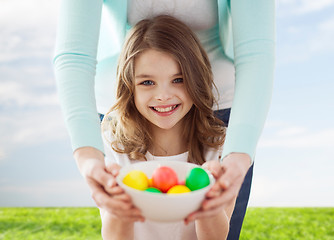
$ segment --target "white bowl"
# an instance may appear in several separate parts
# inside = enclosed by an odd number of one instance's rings
[[[187,193],[177,194],[160,194],[147,192],[138,190],[125,185],[122,181],[127,173],[132,170],[141,170],[146,174],[148,178],[151,178],[154,170],[161,166],[167,166],[173,169],[176,173],[179,180],[185,180],[187,175],[190,170],[196,167],[201,167],[198,165],[186,162],[170,161],[163,161],[157,160],[155,161],[139,162],[122,167],[119,174],[116,179],[118,184],[123,188],[126,193],[130,195],[135,206],[141,210],[144,217],[150,220],[164,222],[180,221],[185,219],[189,214],[199,209],[201,204],[205,197],[205,195],[214,183],[215,180],[211,173],[207,171],[210,181],[209,185],[201,189]]]

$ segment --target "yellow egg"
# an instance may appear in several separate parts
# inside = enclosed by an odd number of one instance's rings
[[[123,183],[128,186],[138,190],[144,190],[148,188],[149,184],[149,180],[144,172],[143,172],[139,170],[133,170],[129,172],[128,172],[126,176],[123,179]]]
[[[174,186],[167,191],[167,194],[177,194],[191,192],[191,191],[187,186],[181,185],[176,185]]]

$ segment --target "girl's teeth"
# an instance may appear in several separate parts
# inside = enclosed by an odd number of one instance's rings
[[[173,105],[175,106],[171,106],[166,108],[160,108],[154,107],[154,111],[155,110],[159,112],[168,112],[176,108],[176,105]]]

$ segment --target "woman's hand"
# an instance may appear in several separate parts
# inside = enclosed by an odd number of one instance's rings
[[[129,195],[125,194],[124,190],[117,185],[116,178],[119,172],[120,166],[116,164],[113,164],[109,166],[105,166],[103,154],[97,149],[90,147],[84,147],[76,150],[74,153],[75,158],[80,172],[85,179],[91,191],[92,197],[98,207],[103,209],[112,215],[124,221],[143,221],[143,217],[142,217],[139,209],[135,208]]]
[[[209,192],[207,196],[211,197],[220,192],[219,201],[213,202],[214,201],[204,203],[204,209],[211,208],[218,205],[222,204],[223,206],[230,204],[231,201],[235,201],[239,193],[241,186],[248,171],[251,165],[251,159],[248,154],[240,153],[231,153],[222,160],[221,167],[221,173],[215,185],[213,186],[212,191]]]
[[[206,195],[206,199],[203,201],[202,206],[200,210],[189,215],[185,222],[192,221],[199,218],[212,217],[220,213],[225,210],[227,216],[230,218],[233,212],[235,201],[237,197],[242,184],[246,174],[251,164],[251,160],[249,155],[241,153],[232,153],[224,158],[222,164],[218,161],[209,161],[202,165],[211,172],[217,181],[214,185]]]

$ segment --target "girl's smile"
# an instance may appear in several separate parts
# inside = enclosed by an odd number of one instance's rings
[[[179,104],[174,104],[176,105],[164,106],[153,106],[150,108],[158,114],[162,116],[166,116],[172,114],[174,111],[175,110],[181,105]]]
[[[142,116],[143,115],[149,122],[158,127],[167,130],[179,125],[184,116],[188,113],[192,106],[193,102],[186,89],[180,67],[177,61],[170,54],[152,49],[147,49],[136,57],[134,66],[135,72],[135,84],[134,99],[136,107]]]

